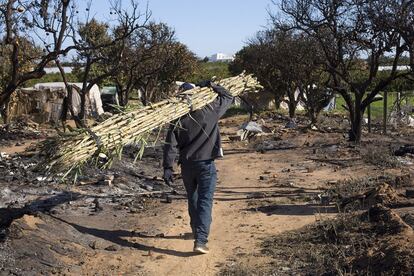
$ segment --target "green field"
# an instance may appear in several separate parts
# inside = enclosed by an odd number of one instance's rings
[[[383,100],[379,101],[378,101],[371,104],[371,115],[374,120],[382,119],[384,117],[383,116],[384,103]],[[395,92],[388,92],[387,111],[388,115],[390,114],[393,109],[394,106],[397,99],[397,93]],[[404,92],[403,94],[408,96],[403,96],[405,99],[402,104],[402,106],[407,105],[405,104],[413,105],[414,107],[414,91],[410,91],[412,92]],[[346,109],[342,106],[346,104],[342,96],[338,96],[336,100],[336,110],[342,112],[346,112]],[[367,116],[367,112],[366,110],[365,116]],[[380,94],[383,95],[383,93]]]

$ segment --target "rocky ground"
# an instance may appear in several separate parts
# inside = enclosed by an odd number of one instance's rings
[[[291,275],[351,273],[355,274],[384,272],[390,275],[402,272],[409,274],[413,267],[413,201],[405,192],[413,188],[412,171],[413,159],[409,153],[399,157],[394,156],[395,150],[413,141],[410,132],[395,132],[388,136],[368,133],[360,147],[346,142],[345,133],[346,122],[341,116],[326,117],[318,130],[309,130],[304,121],[299,120],[297,129],[286,129],[286,117],[270,113],[256,119],[265,126],[266,133],[246,141],[238,141],[237,128],[247,117],[241,116],[227,118],[221,123],[226,157],[217,162],[219,179],[215,200],[209,255],[199,256],[192,253],[192,241],[187,239],[189,230],[185,196],[179,179],[174,184],[174,189],[165,186],[160,178],[160,147],[149,148],[143,159],[133,164],[134,148],[127,149],[122,160],[115,163],[112,169],[103,171],[88,167],[76,184],[62,182],[33,171],[39,161],[34,148],[21,152],[52,133],[47,131],[39,137],[9,136],[7,143],[1,143],[0,176],[0,274],[31,275],[47,274],[72,275],[215,275]]]

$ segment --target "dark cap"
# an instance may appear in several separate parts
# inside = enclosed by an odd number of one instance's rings
[[[195,86],[189,83],[186,82],[184,83],[179,87],[179,91],[182,92],[193,89]]]

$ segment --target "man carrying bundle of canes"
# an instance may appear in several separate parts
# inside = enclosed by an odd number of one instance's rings
[[[213,199],[217,177],[214,161],[215,159],[223,156],[223,151],[221,147],[221,141],[218,124],[218,120],[222,117],[233,101],[233,96],[224,88],[209,81],[205,81],[197,85],[201,87],[211,87],[219,96],[210,104],[198,110],[191,112],[172,123],[168,131],[164,148],[164,155],[163,160],[164,174],[163,178],[167,185],[171,185],[173,181],[173,164],[175,160],[177,150],[178,148],[179,157],[178,161],[181,166],[181,172],[188,199],[188,209],[190,217],[190,223],[195,240],[194,247],[194,252],[205,254],[209,252],[207,245],[210,226],[212,219],[212,213]],[[180,92],[192,89],[193,85],[185,83],[180,86]]]

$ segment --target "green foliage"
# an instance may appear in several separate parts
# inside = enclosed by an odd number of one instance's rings
[[[246,71],[255,75],[266,91],[272,94],[277,102],[277,107],[279,105],[286,94],[287,89],[291,82],[288,78],[282,79],[282,69],[278,64],[289,62],[285,59],[285,53],[283,53],[283,58],[280,54],[282,49],[281,49],[279,41],[270,36],[270,31],[266,31],[264,32],[259,32],[254,40],[237,53],[234,61],[230,65],[230,70],[232,74],[237,74],[245,70]]]
[[[272,94],[277,106],[283,101],[287,102],[289,109],[289,117],[294,118],[298,101],[306,99],[305,103],[310,107],[306,109],[314,121],[327,100],[329,100],[324,84],[328,79],[321,69],[321,57],[320,50],[314,40],[305,34],[288,31],[276,27],[265,31],[259,32],[253,40],[249,44],[236,54],[236,58],[230,65],[230,70],[232,74],[237,74],[244,70],[255,75],[264,87],[266,91]],[[299,95],[296,95],[296,91],[300,91]]]
[[[84,69],[83,64],[79,63],[74,66],[74,67],[71,74],[66,74],[66,77],[69,78],[73,79],[73,82],[82,82],[84,77]],[[88,75],[88,79],[92,79],[101,75],[105,73],[103,69],[101,64],[92,64]],[[113,86],[114,82],[112,81],[112,77],[107,77],[100,80],[97,84],[100,86]]]
[[[211,80],[214,76],[218,79],[222,79],[227,78],[231,76],[231,74],[229,70],[229,65],[228,63],[220,62],[209,62],[199,61],[195,70],[193,74],[187,79],[184,81],[195,83],[197,83],[204,80]]]
[[[95,19],[92,19],[91,21],[85,24],[81,24],[79,28],[78,32],[82,40],[81,41],[84,45],[89,47],[92,48],[98,48],[105,43],[109,43],[111,42],[111,38],[108,33],[108,28],[109,28],[108,24],[99,22]]]
[[[162,23],[150,22],[146,28],[136,30],[128,40],[122,57],[120,69],[113,75],[112,79],[118,86],[121,92],[121,97],[120,102],[124,105],[128,103],[132,91],[140,89],[142,93],[141,99],[144,104],[157,101],[169,96],[174,89],[175,81],[181,79],[186,80],[194,70],[196,63],[196,57],[186,46],[176,40],[174,30],[166,24]]]
[[[376,101],[371,104],[371,118],[374,120],[380,121],[383,119],[384,109],[384,103],[381,99],[381,101]],[[397,99],[397,91],[388,91],[388,95],[387,108],[388,115],[390,115],[394,108],[394,104],[396,103]],[[338,95],[336,99],[336,105],[338,111],[345,114],[348,111],[344,107],[346,105],[345,101],[342,96]],[[405,98],[403,104],[414,105],[414,96],[412,91],[404,91],[401,96]],[[367,110],[365,110],[365,117],[367,117]],[[382,97],[384,93],[379,93]]]
[[[122,51],[120,43],[114,43],[113,41],[117,36],[117,34],[110,32],[108,24],[104,22],[100,22],[94,19],[79,26],[78,33],[81,39],[79,43],[74,69],[72,74],[80,81],[83,81],[86,76],[86,81],[88,82],[95,79],[99,79],[97,84],[102,85],[107,85],[111,83],[109,77],[101,79],[100,77],[106,74],[118,61],[116,60]],[[85,69],[85,68],[89,69],[85,77]]]
[[[382,91],[392,91],[390,92],[412,90],[414,87],[414,80],[409,77],[405,77],[397,78],[391,81],[387,86],[382,89]],[[355,67],[350,69],[349,68],[349,73],[348,77],[355,83],[362,83],[369,78],[369,69],[362,67]],[[370,84],[367,89],[367,94],[377,87],[382,82],[387,80],[390,75],[390,71],[384,70],[386,71],[378,71],[375,77]],[[398,73],[405,73],[403,70]],[[385,64],[381,64],[382,67]],[[360,62],[363,63],[363,61]]]
[[[223,117],[224,118],[232,117],[238,115],[244,115],[250,113],[246,109],[239,106],[231,106],[227,111]]]
[[[412,91],[414,88],[414,80],[409,78],[398,78],[389,84],[384,90],[387,91],[395,92],[396,91]],[[382,79],[383,79],[387,77],[385,72],[379,72],[379,78]]]
[[[32,87],[36,84],[38,83],[49,82],[64,82],[60,73],[50,73],[52,74],[47,74],[42,77],[43,78],[38,79],[34,79],[27,82],[25,86],[28,87]],[[66,76],[67,81],[70,82],[78,82],[80,81],[77,75],[71,73],[67,73]]]

